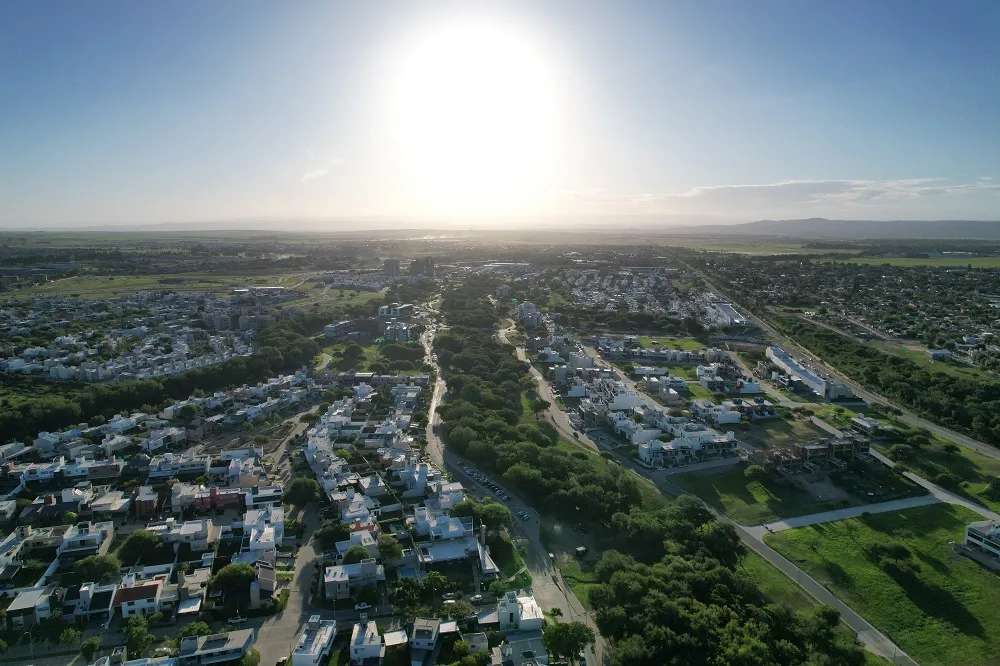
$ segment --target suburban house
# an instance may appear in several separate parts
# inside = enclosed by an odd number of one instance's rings
[[[53,609],[58,611],[60,607],[59,590],[55,585],[44,587],[36,587],[21,591],[6,609],[7,620],[14,629],[23,629],[33,626],[53,613]]]
[[[177,660],[178,666],[199,666],[239,660],[248,652],[254,643],[255,633],[254,629],[246,629],[225,633],[213,634],[205,636],[191,636],[181,638]]]
[[[544,623],[544,617],[540,608],[533,597],[522,592],[510,590],[498,602],[497,608],[501,633],[541,631]]]
[[[432,651],[436,646],[440,633],[441,620],[438,618],[423,618],[417,617],[414,621],[409,643],[412,649],[416,649]]]
[[[324,586],[326,599],[342,599],[350,597],[353,590],[363,587],[370,587],[385,579],[384,567],[373,558],[369,558],[357,563],[327,567],[324,572]]]
[[[375,620],[366,621],[366,616],[362,615],[360,620],[354,626],[349,644],[351,664],[356,666],[379,665],[385,654],[385,648]]]
[[[291,666],[325,666],[329,659],[330,654],[337,631],[337,622],[333,620],[321,620],[320,615],[312,615],[298,637],[292,652]]]
[[[160,611],[160,605],[167,576],[161,575],[148,580],[138,581],[135,576],[126,577],[116,591],[112,605],[114,609],[120,612],[123,619],[127,619],[134,616],[141,616],[150,615]]]
[[[976,549],[995,559],[1000,559],[1000,525],[993,521],[985,520],[971,523],[966,528],[963,542],[965,546]]]

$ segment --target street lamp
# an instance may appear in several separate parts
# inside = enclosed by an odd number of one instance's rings
[[[33,661],[34,656],[33,649],[33,641],[32,628],[30,628],[24,633],[29,636],[29,644],[30,656]]]

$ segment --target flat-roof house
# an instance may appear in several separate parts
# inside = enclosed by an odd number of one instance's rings
[[[350,642],[350,654],[351,664],[355,666],[372,666],[380,664],[385,654],[385,648],[376,623],[374,620],[365,620],[363,615],[361,620],[354,625]]]
[[[59,609],[59,602],[58,590],[56,586],[51,585],[46,587],[38,587],[30,588],[19,593],[11,603],[6,610],[6,617],[11,626],[17,629],[32,627],[46,617],[52,614],[53,608]]]
[[[292,651],[292,666],[325,666],[329,658],[331,650],[337,631],[337,622],[333,620],[321,620],[320,615],[312,615],[298,637],[295,646]]]
[[[254,643],[255,632],[253,628],[203,636],[195,636],[180,638],[179,653],[177,658],[179,666],[200,666],[237,660],[247,653]]]
[[[331,566],[326,568],[324,572],[324,584],[326,599],[342,599],[350,597],[352,591],[362,587],[370,587],[385,579],[384,567],[373,558],[368,558],[357,563]]]

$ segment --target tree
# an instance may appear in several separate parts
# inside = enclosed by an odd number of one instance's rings
[[[960,451],[960,448],[955,444],[951,442],[947,442],[942,446],[944,451],[949,457],[952,456]]]
[[[403,553],[402,546],[396,538],[388,534],[383,533],[379,537],[377,543],[378,552],[381,560],[385,562],[396,560],[402,557]]]
[[[488,592],[493,596],[498,598],[502,597],[506,594],[507,588],[506,584],[500,580],[495,580],[491,582],[488,588]]]
[[[210,588],[227,592],[243,592],[248,590],[250,585],[256,576],[253,566],[245,563],[238,563],[225,566],[210,579]]]
[[[78,513],[70,511],[65,514],[65,523],[72,525],[78,522]]]
[[[432,598],[441,593],[448,585],[448,580],[444,575],[436,571],[432,571],[427,574],[422,583],[422,591],[425,597]]]
[[[163,540],[159,535],[144,529],[140,529],[129,535],[119,550],[120,557],[129,564],[134,564],[141,559],[145,562],[155,561],[161,556],[165,547]]]
[[[588,646],[593,644],[595,640],[595,633],[590,627],[583,623],[574,621],[567,623],[553,623],[544,627],[543,640],[550,654],[563,657],[569,659],[573,659]]]
[[[301,477],[295,479],[284,494],[285,500],[299,507],[304,507],[309,503],[318,500],[320,493],[319,486],[315,479]]]
[[[455,603],[448,603],[443,609],[445,614],[452,619],[460,619],[472,616],[476,612],[470,603],[463,600],[456,600]]]
[[[92,662],[95,654],[100,648],[101,643],[99,637],[92,637],[83,642],[80,649],[81,653],[87,662]]]
[[[64,645],[72,645],[80,641],[82,634],[79,630],[72,628],[65,628],[60,634],[58,640],[59,644]]]
[[[7,642],[2,639],[0,639],[0,653],[6,653],[9,647],[7,643]]]
[[[404,611],[408,615],[414,614],[407,611],[416,608],[420,601],[421,591],[421,585],[416,579],[409,577],[399,577],[396,582],[390,590],[390,597],[393,604]]]
[[[176,419],[183,423],[189,423],[197,416],[197,409],[192,405],[183,405],[175,414]]]
[[[368,550],[364,546],[358,545],[352,545],[345,554],[343,560],[343,564],[354,564],[370,557]]]
[[[206,622],[200,621],[189,624],[182,629],[179,634],[180,637],[197,636],[201,636],[210,635],[212,632],[211,627]]]
[[[303,413],[299,418],[300,421],[309,425],[313,425],[317,423],[320,419],[320,415],[316,413],[312,412]]]
[[[148,624],[146,618],[141,616],[133,616],[127,621],[123,632],[126,639],[126,651],[130,658],[138,659],[142,657],[148,650],[154,641],[154,637],[148,630]]]
[[[313,534],[313,538],[319,542],[326,549],[334,547],[337,542],[345,540],[349,538],[351,533],[350,526],[339,521],[329,521],[322,524]]]
[[[744,471],[744,475],[746,479],[753,480],[757,480],[761,479],[764,475],[764,469],[760,465],[752,464],[747,467]]]
[[[258,434],[253,437],[253,443],[259,446],[263,446],[269,443],[271,439],[267,436],[262,434]]]
[[[74,565],[73,570],[74,575],[79,582],[87,582],[104,583],[109,582],[118,576],[123,565],[116,555],[107,555],[89,556],[77,561]]]

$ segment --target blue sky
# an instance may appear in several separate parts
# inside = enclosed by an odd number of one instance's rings
[[[867,219],[1000,219],[1000,3],[990,1],[821,3],[808,1],[588,2],[183,2],[5,3],[0,11],[0,227],[34,227],[214,220],[379,218],[418,223],[650,216],[674,223],[822,216]]]

